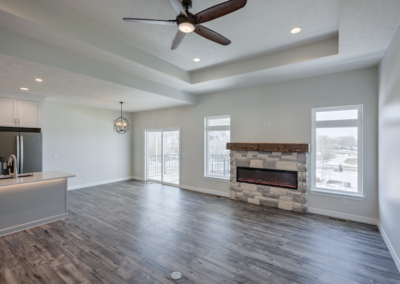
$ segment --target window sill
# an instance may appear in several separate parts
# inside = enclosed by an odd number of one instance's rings
[[[343,199],[343,198],[346,199],[360,201],[364,201],[366,196],[362,195],[353,194],[349,193],[337,192],[326,191],[318,189],[311,189],[311,193],[312,195],[323,196],[338,198]]]
[[[230,183],[230,179],[228,178],[214,177],[208,176],[204,176],[204,179],[216,181]]]

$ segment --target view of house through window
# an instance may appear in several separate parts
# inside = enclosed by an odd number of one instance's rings
[[[215,117],[207,117],[205,120],[205,176],[212,177],[223,178],[228,179],[230,175],[230,161],[229,150],[226,149],[226,143],[230,142],[230,116],[219,116]]]
[[[361,150],[361,142],[359,138],[361,135],[361,106],[355,106],[354,107],[326,108],[313,110],[313,138],[314,142],[313,149],[313,169],[314,173],[313,182],[313,188],[331,191],[341,191],[355,194],[360,193],[361,189],[359,183],[360,177],[359,154]]]

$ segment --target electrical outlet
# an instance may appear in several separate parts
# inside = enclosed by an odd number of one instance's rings
[[[270,121],[265,121],[264,123],[264,127],[268,127],[272,126],[272,122]]]
[[[215,185],[215,181],[213,181],[213,185]]]
[[[85,173],[83,176],[83,179],[86,179],[87,177],[87,175]]]
[[[347,199],[343,199],[342,202],[343,205],[346,206],[347,206]]]
[[[53,158],[54,157],[55,158],[59,158],[59,154],[54,154]]]
[[[182,154],[183,159],[186,155],[185,153],[182,153]]]

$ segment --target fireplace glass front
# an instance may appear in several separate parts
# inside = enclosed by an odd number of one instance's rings
[[[254,184],[277,187],[293,189],[297,189],[297,180],[298,172],[296,171],[279,170],[271,169],[254,168],[246,167],[237,167],[237,182],[247,183]]]

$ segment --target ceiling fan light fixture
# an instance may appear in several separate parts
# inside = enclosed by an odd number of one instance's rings
[[[292,34],[296,34],[300,32],[302,29],[303,28],[297,27],[296,27],[292,29],[291,32]]]
[[[194,31],[195,30],[195,26],[191,23],[189,22],[184,22],[179,24],[179,30],[184,33],[190,33]]]

